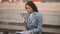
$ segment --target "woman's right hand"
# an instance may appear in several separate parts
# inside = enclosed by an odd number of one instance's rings
[[[25,13],[20,13],[20,15],[24,18],[24,22],[28,21],[27,20],[26,15]]]

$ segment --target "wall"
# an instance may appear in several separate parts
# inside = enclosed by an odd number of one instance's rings
[[[59,21],[60,23],[60,3],[40,3],[36,2],[35,4],[37,5],[38,9],[43,16],[43,23],[45,24],[56,25],[60,25]],[[21,13],[23,11],[24,14],[26,11],[24,5],[24,3],[16,3],[18,4],[14,3],[2,3],[4,4],[0,3],[0,19],[5,20],[14,20],[21,21],[19,20],[23,21],[22,18],[19,13]]]

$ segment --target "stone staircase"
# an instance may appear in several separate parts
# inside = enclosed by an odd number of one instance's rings
[[[5,23],[11,23],[9,26],[8,24],[3,24],[4,23],[4,21],[2,22],[0,21],[0,34],[3,34],[3,31],[8,31],[9,32],[9,34],[12,34],[15,33],[16,31],[23,31],[23,30],[26,30],[23,25],[25,24],[21,22],[18,23],[17,21],[14,22],[14,21],[12,22],[12,21],[11,22],[5,22]],[[48,25],[48,24],[43,24],[42,32],[45,34],[46,33],[46,34],[60,34],[60,25]],[[14,23],[16,23],[15,26]],[[13,25],[11,25],[13,23]],[[19,25],[19,24],[21,24]],[[18,24],[18,25],[17,25]]]

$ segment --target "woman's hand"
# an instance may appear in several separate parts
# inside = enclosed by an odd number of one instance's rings
[[[22,31],[25,32],[27,34],[31,34],[30,31]]]
[[[24,13],[20,13],[21,16],[25,19],[26,18],[26,14]]]
[[[20,13],[20,15],[24,18],[24,22],[28,21],[27,20],[26,15],[25,13]]]

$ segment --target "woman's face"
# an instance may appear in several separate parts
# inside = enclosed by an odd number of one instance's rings
[[[34,12],[33,11],[33,9],[28,5],[26,5],[26,10],[30,13]]]

